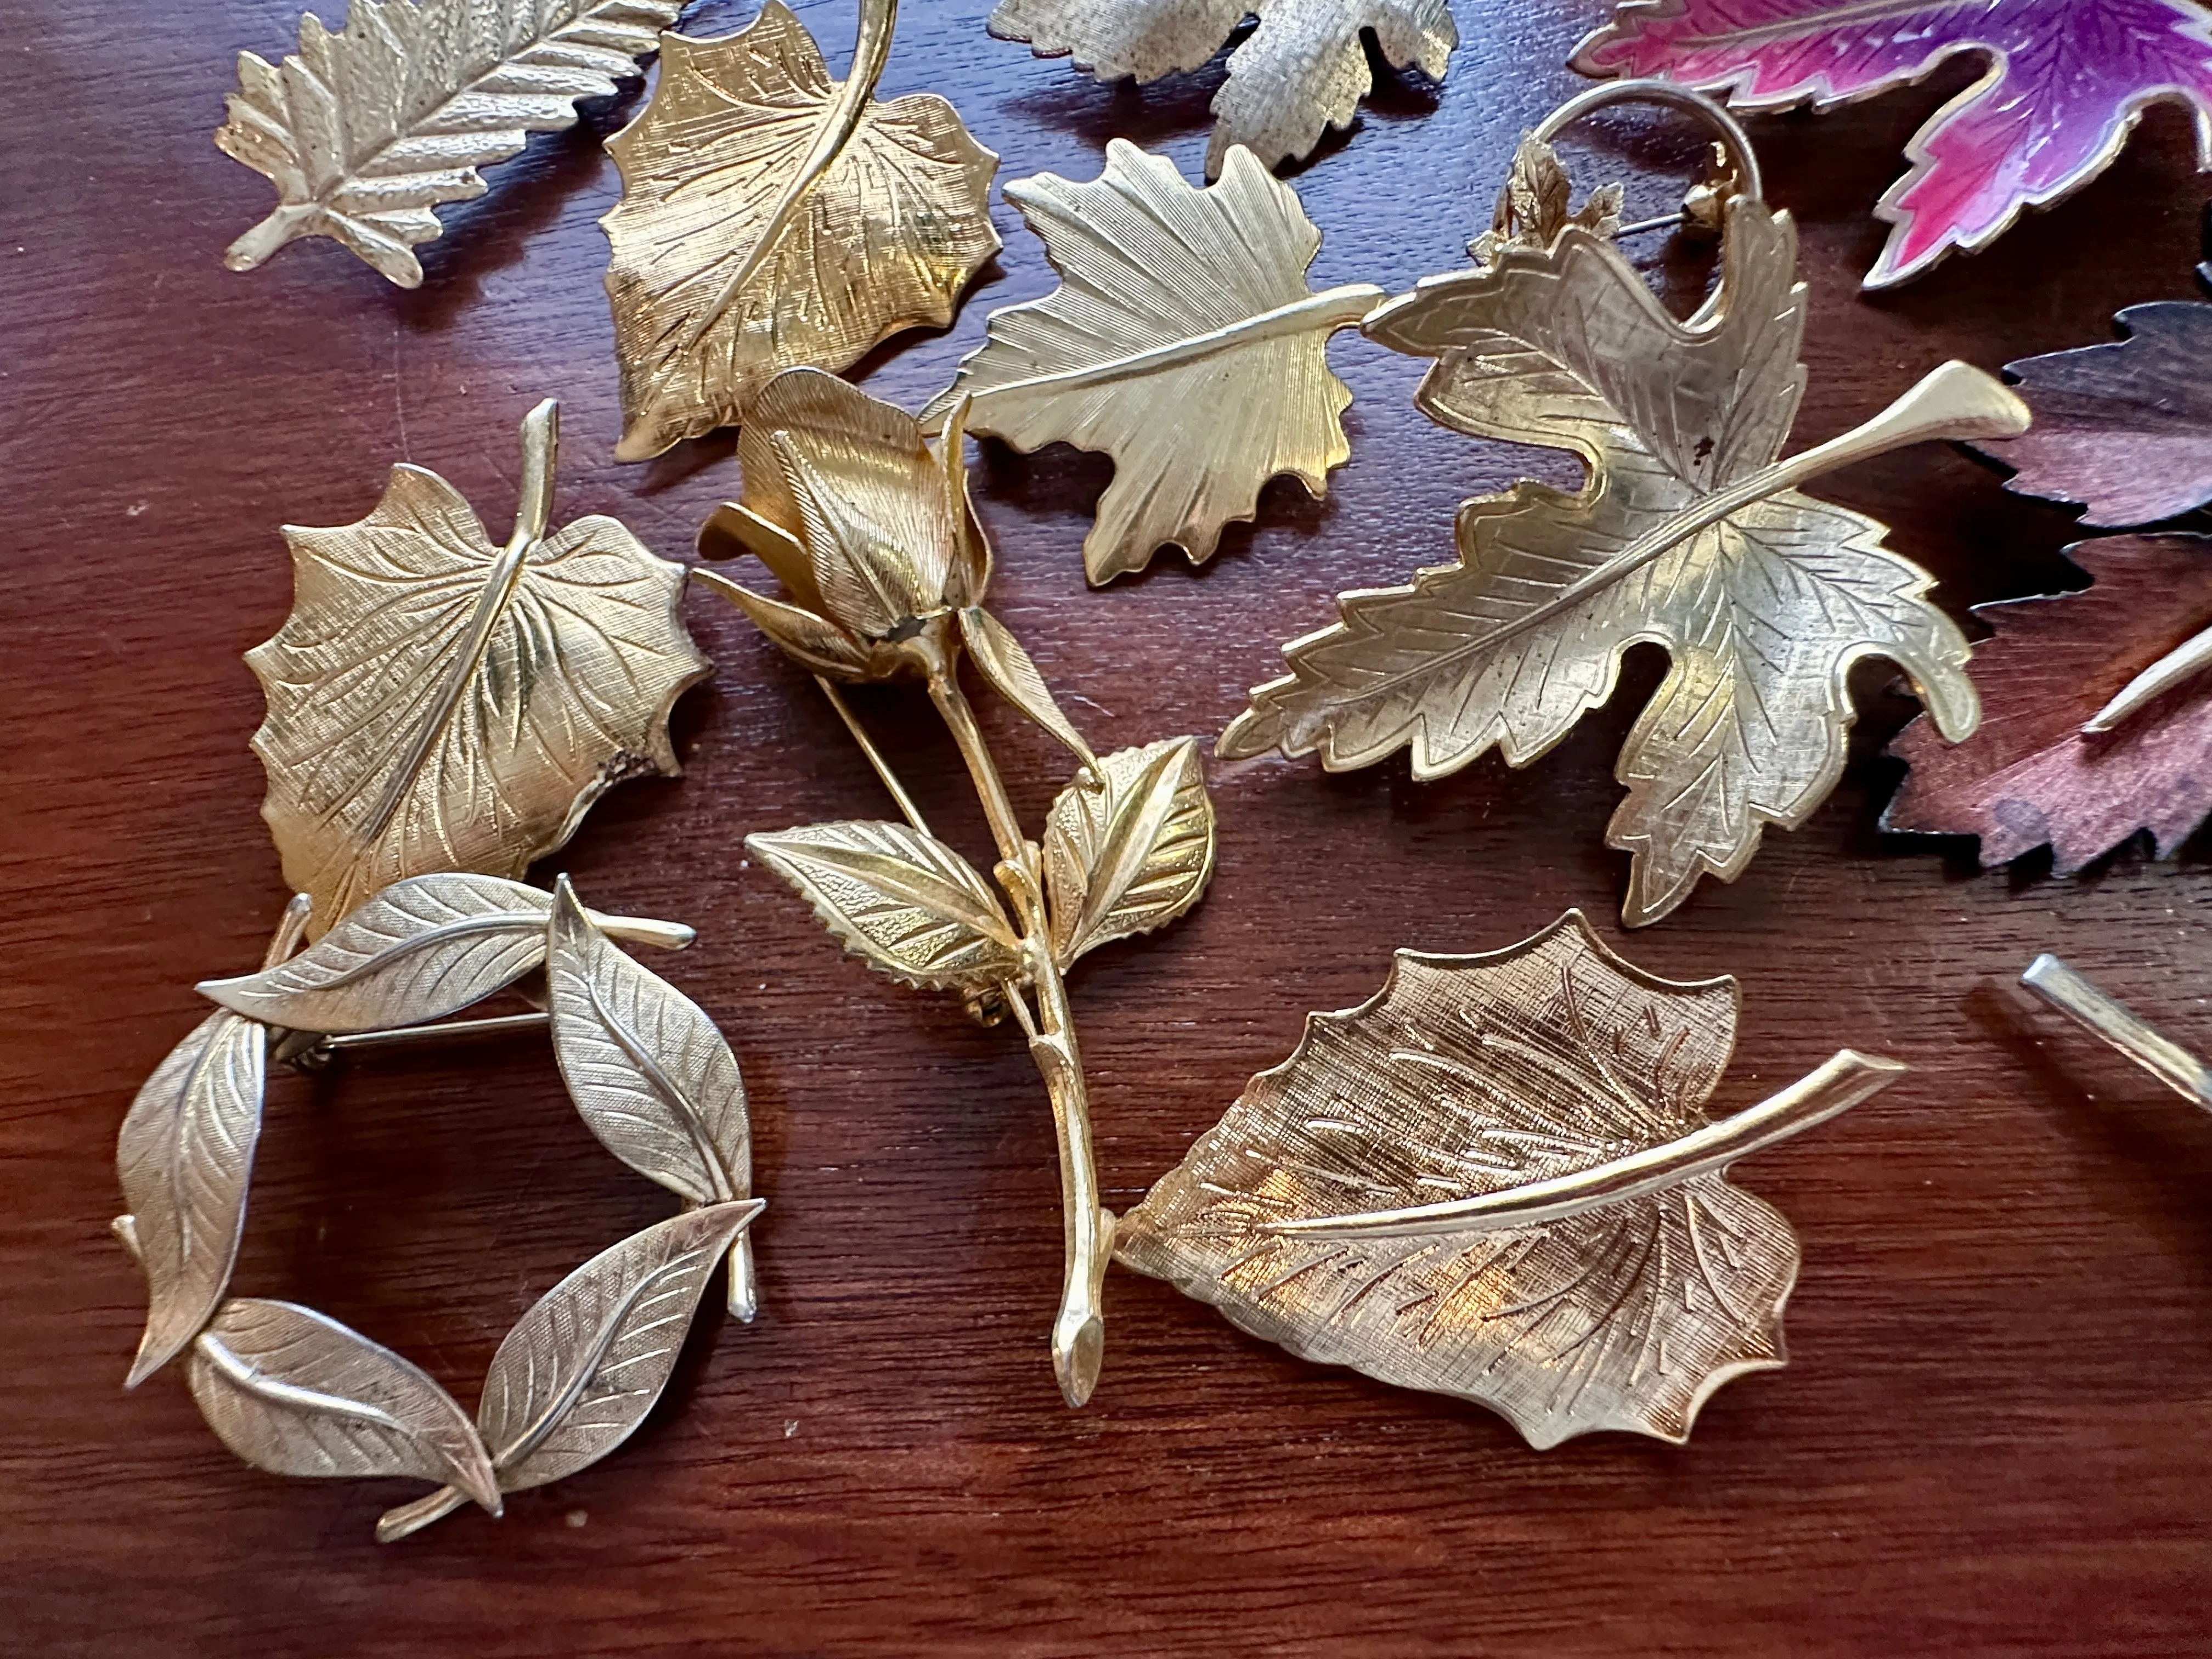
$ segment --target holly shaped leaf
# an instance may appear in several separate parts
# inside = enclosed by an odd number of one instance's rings
[[[711,671],[678,614],[684,568],[652,555],[616,520],[590,516],[548,533],[556,427],[550,402],[526,422],[524,505],[506,547],[494,545],[465,501],[438,475],[410,465],[394,467],[381,501],[364,520],[336,529],[286,528],[295,564],[295,608],[279,634],[246,656],[265,691],[269,713],[252,740],[270,780],[264,810],[292,887],[313,897],[311,932],[319,937],[378,891],[406,877],[456,869],[512,878],[568,839],[593,801],[624,777],[679,770],[665,726],[676,697]]]
[[[1539,1449],[1599,1429],[1685,1441],[1701,1404],[1729,1379],[1784,1364],[1781,1316],[1799,1267],[1798,1244],[1784,1217],[1723,1178],[1733,1159],[1825,1121],[1892,1082],[1903,1067],[1845,1050],[1804,1081],[1733,1118],[1709,1123],[1702,1108],[1729,1061],[1739,1003],[1734,979],[1674,984],[1618,958],[1574,911],[1530,940],[1486,956],[1398,954],[1384,990],[1357,1009],[1312,1016],[1291,1058],[1253,1079],[1229,1112],[1117,1226],[1116,1259],[1218,1308],[1237,1327],[1319,1363],[1347,1365],[1387,1382],[1455,1395],[1498,1410]]]
[[[1258,15],[1260,27],[1229,55],[1227,80],[1211,106],[1218,118],[1208,154],[1207,177],[1218,176],[1233,147],[1243,144],[1269,167],[1310,154],[1330,127],[1347,127],[1373,82],[1362,34],[1370,33],[1394,69],[1418,65],[1431,79],[1442,80],[1459,36],[1447,0],[1000,0],[988,25],[995,36],[1030,44],[1038,57],[1073,56],[1076,67],[1107,83],[1131,76],[1141,83],[1203,67],[1249,15]]]
[[[2177,516],[2212,501],[2212,304],[2166,301],[2128,307],[2116,316],[2123,340],[2020,360],[2006,366],[2034,414],[2034,426],[2020,437],[1977,447],[2017,471],[2007,487],[2024,494],[2087,505],[2083,523],[2100,526],[2136,526]]]
[[[2068,550],[2094,581],[2080,592],[1975,607],[1995,636],[1977,649],[1975,664],[1987,711],[1973,740],[1947,750],[1919,720],[1902,732],[1892,749],[1911,769],[1882,821],[1888,830],[1979,836],[1981,862],[1995,866],[2048,843],[2057,873],[2069,874],[2143,830],[2160,856],[2170,856],[2212,813],[2212,683],[2195,673],[2144,686],[2149,696],[2108,731],[2085,730],[2112,701],[2212,628],[2212,538],[2166,535],[2109,538]]]
[[[2212,166],[2212,17],[2191,0],[1624,0],[1613,21],[1579,44],[1572,64],[1589,76],[1658,76],[1725,95],[1739,111],[1775,111],[1806,103],[1820,111],[1923,79],[1954,57],[1971,56],[1986,65],[1984,76],[1924,123],[1906,146],[1911,169],[1884,194],[1875,211],[1894,227],[1864,285],[1886,289],[1918,276],[1954,249],[1979,250],[2009,227],[2025,208],[2049,206],[2092,180],[2115,158],[2148,106],[2180,101],[2195,115],[2201,165]]]
[[[1978,718],[1964,636],[1926,598],[1933,579],[1882,544],[1883,526],[1788,488],[1821,458],[1776,463],[1805,381],[1798,357],[1805,307],[1788,216],[1739,197],[1729,210],[1722,304],[1689,325],[1669,316],[1605,237],[1568,225],[1549,247],[1502,246],[1491,266],[1426,280],[1370,317],[1366,331],[1395,349],[1439,357],[1416,398],[1432,419],[1474,435],[1572,450],[1589,465],[1589,482],[1576,495],[1531,483],[1464,504],[1457,524],[1461,562],[1420,572],[1411,586],[1343,595],[1340,623],[1285,647],[1291,673],[1260,688],[1218,746],[1224,758],[1318,751],[1330,770],[1364,766],[1407,746],[1417,779],[1448,775],[1495,745],[1511,766],[1530,764],[1611,695],[1626,648],[1653,641],[1668,649],[1671,670],[1621,750],[1615,773],[1630,791],[1608,825],[1608,844],[1634,854],[1623,919],[1633,927],[1665,916],[1707,872],[1731,880],[1747,867],[1766,824],[1801,824],[1834,787],[1845,758],[1850,668],[1865,655],[1886,655],[1907,671],[1946,736],[1965,738]],[[1937,388],[2017,403],[1974,370],[1935,375],[1899,408]],[[1959,428],[1883,416],[1866,428],[1885,444]]]
[[[768,0],[749,27],[718,40],[664,35],[660,79],[647,108],[607,144],[623,177],[623,198],[602,222],[613,247],[606,283],[613,307],[625,425],[617,459],[643,461],[683,439],[741,422],[751,400],[779,371],[802,365],[840,372],[894,333],[950,323],[962,289],[1002,246],[988,217],[988,191],[998,158],[972,140],[951,105],[933,94],[871,101],[890,44],[894,4],[866,0],[854,68],[844,82],[832,81],[813,39],[780,0]]]
[[[442,234],[434,207],[485,193],[478,167],[519,154],[531,132],[566,128],[576,121],[576,100],[611,95],[683,7],[677,0],[350,0],[345,28],[334,35],[311,13],[300,21],[300,52],[274,66],[251,52],[239,55],[239,90],[228,96],[228,118],[214,140],[225,153],[270,179],[279,190],[279,205],[228,249],[224,263],[234,270],[252,270],[295,238],[319,234],[334,239],[398,286],[417,288],[424,274],[412,248]]]
[[[1196,564],[1210,557],[1226,524],[1255,517],[1261,487],[1279,473],[1295,475],[1316,499],[1351,452],[1340,420],[1352,394],[1328,368],[1325,347],[1335,330],[1353,325],[1386,296],[1370,284],[1312,291],[1304,276],[1322,242],[1292,189],[1272,178],[1247,149],[1231,149],[1220,182],[1205,189],[1187,185],[1170,161],[1115,138],[1099,179],[1081,185],[1048,173],[1007,185],[1006,194],[1042,240],[1063,285],[1048,298],[994,313],[986,343],[963,361],[953,385],[924,413],[941,415],[970,396],[968,427],[1030,452],[1058,441],[1112,455],[1117,466],[1084,548],[1087,578],[1095,585],[1144,568],[1158,548],[1173,542]]]

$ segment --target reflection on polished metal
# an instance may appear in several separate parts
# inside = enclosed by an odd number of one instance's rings
[[[749,1321],[757,1302],[746,1231],[763,1206],[750,1195],[750,1129],[744,1085],[728,1047],[702,1009],[611,945],[616,936],[681,948],[691,931],[677,924],[602,916],[582,907],[562,877],[552,895],[493,877],[438,872],[395,883],[302,951],[309,899],[295,898],[259,973],[201,986],[222,1006],[166,1060],[135,1101],[118,1139],[118,1170],[129,1211],[113,1227],[147,1273],[150,1309],[131,1387],[189,1349],[189,1385],[210,1426],[238,1456],[271,1473],[314,1476],[416,1476],[441,1489],[382,1518],[377,1535],[396,1540],[473,1500],[496,1516],[504,1493],[555,1480],[605,1456],[630,1435],[661,1395],[714,1267],[728,1257],[730,1310]],[[625,1239],[573,1273],[528,1311],[496,1352],[474,1421],[439,1383],[408,1361],[322,1315],[288,1303],[228,1296],[261,1122],[266,1058],[272,1046],[299,1033],[360,1049],[402,1040],[548,1024],[571,1098],[587,1125],[617,1158],[684,1200],[684,1212]],[[543,967],[551,994],[546,1015],[433,1024]]]
[[[1013,1015],[1043,1078],[1057,1124],[1064,1204],[1065,1274],[1050,1342],[1055,1374],[1068,1404],[1083,1405],[1096,1386],[1104,1345],[1102,1289],[1115,1219],[1099,1200],[1085,1082],[1063,974],[1093,947],[1167,924],[1197,902],[1213,870],[1214,822],[1194,741],[1184,738],[1094,757],[1012,631],[983,608],[991,553],[967,496],[964,398],[948,414],[934,451],[915,418],[830,375],[801,368],[772,380],[738,439],[744,498],[719,510],[701,534],[709,559],[752,553],[782,582],[785,599],[769,598],[705,569],[695,577],[734,601],[770,639],[818,678],[908,821],[852,821],[748,836],[745,846],[793,884],[847,949],[903,984],[955,992],[984,1020]],[[964,760],[996,845],[996,890],[962,854],[929,833],[890,765],[830,682],[920,679]],[[1082,769],[1053,804],[1039,840],[1023,830],[960,680],[964,659],[998,695],[1072,750]]]
[[[1098,179],[1079,184],[1048,173],[1008,185],[1005,193],[1042,239],[1062,282],[1054,295],[993,313],[987,342],[963,362],[954,383],[924,411],[929,420],[970,398],[969,428],[1031,452],[1059,441],[1112,455],[1116,469],[1084,546],[1086,576],[1095,585],[1144,568],[1160,546],[1176,544],[1195,564],[1208,559],[1228,523],[1254,518],[1261,487],[1279,473],[1297,477],[1316,500],[1351,453],[1340,421],[1352,393],[1328,368],[1327,344],[1336,331],[1354,326],[1387,295],[1367,283],[1311,291],[1305,274],[1322,242],[1295,194],[1241,147],[1231,149],[1220,182],[1202,190],[1186,185],[1172,161],[1115,138]]]
[[[331,237],[397,285],[416,288],[424,276],[412,248],[442,234],[435,207],[481,196],[487,187],[477,168],[520,153],[530,133],[572,126],[579,99],[611,96],[654,46],[656,30],[675,21],[684,0],[350,0],[345,27],[334,34],[312,13],[300,21],[300,52],[277,65],[244,52],[216,146],[277,185],[280,204],[226,251],[228,269],[251,270],[296,237]]]
[[[2021,976],[2022,984],[2187,1100],[2212,1110],[2212,1069],[2191,1053],[2170,1041],[2057,957],[2046,953],[2038,956]]]
[[[1732,880],[1747,868],[1766,824],[1796,828],[1829,795],[1842,771],[1851,712],[1844,687],[1856,660],[1883,655],[1906,670],[1940,732],[1955,742],[1973,732],[1979,715],[1962,634],[1926,597],[1933,578],[1883,545],[1880,522],[1797,493],[1813,477],[1911,442],[2017,434],[2028,421],[2021,401],[1984,371],[1946,363],[1864,425],[1780,460],[1806,378],[1798,357],[1806,308],[1790,218],[1764,204],[1755,157],[1733,119],[1702,96],[1662,83],[1622,82],[1595,89],[1561,106],[1522,147],[1521,192],[1557,210],[1502,227],[1482,267],[1426,279],[1369,316],[1364,331],[1396,350],[1437,358],[1415,399],[1431,418],[1466,434],[1569,450],[1586,462],[1589,482],[1574,495],[1529,483],[1462,505],[1456,562],[1421,571],[1410,586],[1341,595],[1341,622],[1285,647],[1291,673],[1258,688],[1218,748],[1224,758],[1317,752],[1329,770],[1365,766],[1407,747],[1417,779],[1448,775],[1495,746],[1510,766],[1529,765],[1613,692],[1621,654],[1641,641],[1665,645],[1672,669],[1622,748],[1616,774],[1629,789],[1607,831],[1608,844],[1634,854],[1623,920],[1637,927],[1670,913],[1706,873]],[[1564,216],[1565,196],[1534,171],[1556,166],[1547,143],[1568,121],[1620,99],[1646,99],[1694,111],[1719,133],[1729,198],[1719,286],[1686,323],[1668,315],[1602,230]]]
[[[930,94],[872,101],[892,41],[897,0],[861,0],[857,45],[847,79],[832,82],[812,37],[780,0],[768,0],[750,26],[720,40],[663,35],[661,77],[648,106],[607,145],[623,173],[623,198],[602,222],[613,247],[606,283],[614,313],[625,427],[617,459],[646,460],[681,440],[741,422],[750,402],[777,371],[799,365],[842,371],[896,332],[950,323],[962,290],[1001,246],[988,215],[988,194],[998,157],[975,143],[949,103]]]
[[[1702,1109],[1731,1056],[1739,997],[1734,979],[1677,983],[1647,975],[1610,951],[1577,911],[1506,951],[1463,957],[1399,951],[1383,992],[1358,1009],[1313,1016],[1292,1057],[1253,1079],[1229,1112],[1121,1223],[1117,1259],[1218,1308],[1233,1322],[1303,1357],[1474,1401],[1501,1413],[1537,1448],[1602,1428],[1685,1441],[1702,1402],[1731,1377],[1784,1364],[1781,1316],[1798,1271],[1798,1244],[1784,1217],[1724,1179],[1729,1164],[1830,1119],[1895,1081],[1903,1066],[1844,1049],[1801,1081],[1733,1117],[1709,1122]]]
[[[617,520],[595,515],[551,529],[559,406],[547,399],[524,420],[521,503],[507,544],[494,546],[465,501],[438,475],[407,464],[394,467],[378,507],[359,523],[332,529],[287,528],[296,580],[294,610],[279,634],[246,656],[265,691],[268,714],[252,742],[269,776],[264,812],[291,887],[313,897],[312,936],[336,925],[368,896],[410,875],[460,869],[511,878],[567,842],[598,797],[623,778],[679,770],[665,726],[676,698],[711,671],[678,615],[684,567],[653,556]]]

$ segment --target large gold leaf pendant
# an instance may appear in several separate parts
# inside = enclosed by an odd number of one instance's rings
[[[1701,1105],[1722,1079],[1733,1048],[1739,994],[1733,978],[1676,984],[1644,974],[1607,949],[1577,911],[1530,939],[1486,956],[1398,954],[1386,988],[1360,1008],[1313,1017],[1294,1055],[1253,1080],[1227,1114],[1119,1224],[1116,1259],[1218,1308],[1235,1325],[1307,1358],[1491,1407],[1540,1449],[1599,1429],[1684,1441],[1704,1401],[1729,1379],[1784,1364],[1781,1314],[1800,1265],[1797,1241],[1783,1215],[1724,1179],[1729,1163],[1833,1117],[1896,1079],[1902,1066],[1844,1049],[1800,1082],[1729,1118],[1709,1122]]]
[[[871,97],[889,52],[896,0],[866,0],[851,74],[834,82],[812,38],[780,0],[770,0],[747,29],[717,40],[663,35],[661,79],[646,111],[608,143],[623,174],[624,198],[603,221],[613,249],[606,281],[616,323],[625,428],[617,459],[642,461],[682,440],[740,422],[753,398],[778,371],[803,365],[841,372],[885,338],[909,328],[949,324],[963,289],[1001,246],[987,210],[997,156],[975,143],[948,102],[924,94],[878,104]]]

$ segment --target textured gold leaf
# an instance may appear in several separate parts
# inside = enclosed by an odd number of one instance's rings
[[[331,236],[400,287],[418,287],[423,272],[411,248],[441,234],[435,205],[479,197],[487,187],[477,168],[520,153],[530,132],[573,125],[577,100],[611,95],[683,7],[677,0],[350,0],[345,28],[334,35],[311,13],[300,21],[300,51],[278,66],[244,52],[217,147],[276,184],[280,204],[225,253],[231,270],[252,270],[295,237]]]
[[[1416,64],[1432,79],[1442,80],[1458,38],[1448,0],[1001,0],[989,20],[993,34],[1030,43],[1039,57],[1073,55],[1077,67],[1109,83],[1131,76],[1141,82],[1202,67],[1249,15],[1257,14],[1261,27],[1229,55],[1227,79],[1212,102],[1217,121],[1208,154],[1208,176],[1218,174],[1232,146],[1243,144],[1269,166],[1309,155],[1329,127],[1347,127],[1373,82],[1362,33],[1371,31],[1384,58],[1397,69]]]
[[[902,823],[846,821],[746,837],[745,846],[797,889],[848,950],[899,981],[919,988],[954,989],[973,996],[1022,974],[1018,941],[997,899],[981,875],[952,848]]]
[[[312,930],[319,937],[362,902],[401,878],[448,869],[512,877],[563,843],[601,793],[628,775],[678,770],[665,726],[675,698],[710,671],[678,617],[684,568],[652,555],[616,520],[590,516],[544,536],[541,514],[502,550],[491,544],[469,505],[435,473],[407,465],[394,468],[382,501],[365,520],[337,529],[286,529],[295,562],[295,606],[281,632],[246,657],[266,691],[269,714],[252,741],[270,778],[264,809],[291,886],[314,896]],[[550,480],[550,415],[541,410],[529,428],[543,462],[526,476]]]
[[[1060,708],[1035,661],[1010,629],[980,605],[965,607],[958,613],[962,635],[970,657],[988,684],[1020,712],[1072,751],[1087,768],[1096,768],[1097,761],[1088,744]]]
[[[1358,1009],[1310,1017],[1298,1048],[1284,1065],[1255,1077],[1228,1113],[1120,1224],[1117,1258],[1218,1308],[1234,1324],[1309,1358],[1474,1401],[1499,1412],[1539,1448],[1596,1429],[1629,1430],[1680,1443],[1704,1401],[1730,1378],[1783,1364],[1781,1314],[1798,1269],[1798,1245],[1784,1216],[1727,1182],[1710,1159],[1685,1166],[1679,1177],[1534,1225],[1445,1224],[1395,1237],[1294,1230],[1298,1223],[1443,1205],[1588,1172],[1713,1129],[1701,1109],[1732,1052],[1738,997],[1733,979],[1679,985],[1650,976],[1613,956],[1574,911],[1534,939],[1488,956],[1397,955],[1385,989]],[[1791,1133],[1871,1095],[1903,1068],[1846,1054],[1790,1105]]]
[[[834,82],[811,37],[780,0],[767,0],[755,22],[736,34],[710,41],[665,34],[659,82],[647,110],[608,143],[623,176],[623,198],[603,221],[613,248],[606,283],[614,310],[626,428],[617,458],[644,460],[682,439],[740,421],[752,399],[779,370],[803,365],[842,371],[892,333],[950,322],[961,290],[1001,246],[987,212],[996,156],[974,143],[950,104],[933,94],[870,101],[890,40],[890,7],[868,0],[852,76]]]
[[[1587,228],[1570,225],[1550,247],[1503,246],[1491,268],[1427,280],[1371,318],[1368,332],[1396,349],[1440,357],[1417,399],[1433,419],[1480,436],[1571,449],[1589,464],[1589,483],[1571,496],[1533,483],[1464,504],[1457,527],[1462,563],[1421,571],[1411,586],[1343,595],[1341,623],[1285,647],[1291,674],[1260,688],[1220,743],[1223,757],[1319,751],[1331,770],[1364,765],[1409,746],[1417,778],[1441,776],[1496,745],[1510,766],[1532,763],[1613,692],[1622,653],[1641,641],[1665,645],[1673,666],[1622,748],[1616,774],[1630,791],[1608,826],[1608,843],[1635,854],[1624,917],[1632,927],[1659,919],[1683,900],[1703,873],[1732,880],[1747,866],[1765,824],[1796,827],[1832,791],[1845,760],[1849,670],[1863,656],[1885,655],[1907,672],[1945,736],[1963,738],[1979,719],[1963,635],[1926,597],[1933,578],[1883,545],[1879,522],[1779,487],[1615,578],[1611,569],[1645,537],[1771,466],[1789,432],[1805,376],[1797,360],[1804,307],[1788,216],[1739,197],[1729,223],[1723,313],[1686,325],[1668,316],[1614,248]]]
[[[1063,968],[1098,945],[1157,928],[1182,915],[1200,900],[1213,871],[1216,824],[1194,740],[1186,737],[1115,752],[1098,762],[1099,784],[1080,777],[1060,794],[1049,812],[1042,847],[1054,955]]]
[[[1178,544],[1194,564],[1210,557],[1226,524],[1255,517],[1260,489],[1274,475],[1291,473],[1319,499],[1328,471],[1350,456],[1340,419],[1352,394],[1328,368],[1325,347],[1335,330],[1355,325],[1385,295],[1364,283],[1314,292],[1304,276],[1322,240],[1291,188],[1272,178],[1247,150],[1231,150],[1221,182],[1202,190],[1186,185],[1170,161],[1114,139],[1100,179],[1083,185],[1048,173],[1009,184],[1005,193],[1042,239],[1063,285],[1046,299],[994,313],[986,344],[963,361],[953,386],[931,406],[937,412],[972,394],[969,428],[1030,451],[1058,441],[1112,455],[1117,465],[1084,547],[1087,577],[1096,584],[1143,568],[1162,544]]]

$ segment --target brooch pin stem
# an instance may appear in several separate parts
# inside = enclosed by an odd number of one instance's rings
[[[2021,975],[2021,984],[2191,1103],[2212,1110],[2212,1067],[2166,1037],[2056,955],[2039,954]]]

